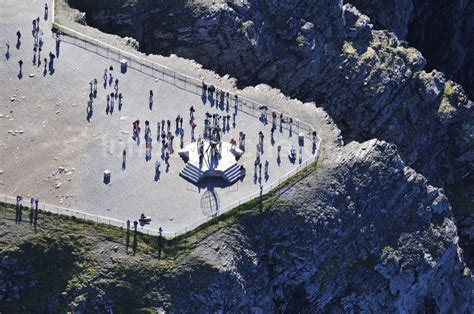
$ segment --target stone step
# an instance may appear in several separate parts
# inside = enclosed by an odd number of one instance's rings
[[[199,180],[203,172],[198,168],[190,163],[187,163],[185,167],[181,170],[179,174],[186,179],[194,183],[198,183]]]
[[[240,179],[242,177],[243,173],[240,169],[238,172],[229,177],[227,177],[228,182],[233,183],[234,183]]]

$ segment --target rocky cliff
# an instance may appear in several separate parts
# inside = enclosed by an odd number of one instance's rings
[[[16,308],[54,312],[68,309],[78,313],[114,311],[119,312],[157,308],[172,312],[262,312],[329,312],[336,313],[359,312],[416,312],[465,313],[473,311],[472,294],[473,282],[471,273],[462,262],[462,252],[457,245],[458,237],[447,199],[441,190],[428,185],[426,179],[404,164],[393,145],[376,139],[360,144],[353,142],[336,151],[331,162],[327,159],[315,171],[265,200],[263,213],[256,208],[238,209],[221,224],[202,229],[180,254],[160,259],[142,251],[135,257],[125,255],[121,239],[102,240],[90,234],[78,224],[60,223],[62,227],[52,229],[45,221],[39,234],[28,236],[28,227],[14,225],[2,220],[2,229],[9,231],[0,236],[1,249],[0,311],[8,312]],[[55,268],[61,266],[62,273],[49,286],[40,281],[49,278]],[[34,300],[24,297],[43,287]],[[48,222],[58,225],[58,220]]]
[[[424,0],[398,0],[394,1],[366,0],[347,0],[343,1],[353,4],[365,14],[370,17],[376,28],[393,31],[399,38],[408,40],[410,44],[420,50],[428,61],[428,68],[437,69],[445,73],[447,77],[463,85],[469,97],[474,99],[474,2],[467,0],[457,0],[453,1],[441,0],[432,1]]]
[[[341,128],[346,141],[379,138],[396,144],[404,161],[429,179],[432,184],[442,186],[457,182],[472,175],[474,150],[474,109],[460,86],[446,79],[442,73],[435,71],[425,72],[426,61],[419,51],[409,47],[390,32],[373,30],[370,20],[349,4],[343,6],[341,1],[312,1],[308,0],[290,1],[251,0],[231,2],[225,1],[124,1],[70,1],[71,5],[85,11],[87,22],[105,31],[136,38],[142,51],[163,54],[174,53],[182,57],[192,59],[223,75],[228,74],[237,78],[240,85],[266,83],[281,90],[286,94],[304,101],[314,101],[325,109]]]

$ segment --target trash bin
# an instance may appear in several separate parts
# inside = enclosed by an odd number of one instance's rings
[[[128,65],[128,61],[126,59],[122,59],[120,62],[121,66],[121,73],[126,73]]]
[[[105,170],[104,173],[104,184],[106,184],[110,183],[111,171],[109,170]]]
[[[298,140],[299,146],[301,146],[299,147],[304,146],[304,133],[299,133]]]

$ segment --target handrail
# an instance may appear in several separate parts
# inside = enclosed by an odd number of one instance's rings
[[[162,69],[162,73],[165,74],[163,70],[173,73],[175,79],[177,74],[186,80],[184,82],[194,83],[194,86],[201,87],[202,81],[158,63],[151,61],[108,44],[78,32],[53,21],[53,28],[56,28],[64,34],[71,36],[76,35],[85,39],[92,43],[106,48],[117,53],[122,57],[127,56],[131,59],[139,60],[144,63],[141,64],[149,68],[148,64],[152,64],[152,70],[160,70],[154,67],[155,66]],[[238,103],[243,104],[254,110],[263,105],[256,102],[243,96],[221,89],[221,91],[228,93],[234,97],[237,95],[239,100]],[[296,124],[297,122],[300,129],[306,125],[307,132],[310,133],[315,129],[312,126],[305,122],[285,114],[286,117],[294,119]],[[273,108],[268,109],[276,113],[278,115],[283,113]],[[246,102],[249,102],[256,106],[249,107]],[[75,38],[81,39],[82,38],[74,37]]]
[[[277,186],[281,184],[283,180],[287,179],[292,175],[306,168],[311,161],[317,161],[320,155],[322,141],[318,134],[315,154],[300,163],[300,164],[265,187],[260,191],[254,192],[231,203],[225,206],[223,210],[220,210],[213,216],[204,217],[189,224],[185,227],[175,232],[161,232],[155,229],[144,227],[140,227],[138,231],[149,234],[156,235],[161,235],[172,238],[190,231],[202,224],[223,214],[245,202],[249,201],[267,193]],[[176,79],[176,74],[184,78],[185,85],[188,80],[200,89],[202,86],[200,80],[194,78],[165,66],[148,60],[95,39],[64,26],[55,21],[55,0],[52,0],[52,27],[71,37],[76,38],[82,37],[96,44],[97,48],[101,45],[117,53],[118,52],[119,58],[125,55],[132,59],[139,60],[144,63],[139,65],[149,67],[151,63],[152,75],[154,70],[159,71],[155,67],[163,69],[162,72],[164,81],[165,70],[173,74],[174,83]],[[119,227],[124,228],[127,222],[116,219],[99,215],[92,214],[76,210],[58,206],[41,203],[43,210],[54,213],[68,215],[72,216],[72,213],[85,220],[107,223]],[[242,104],[254,111],[263,105],[252,100],[234,93],[227,92],[234,97],[238,96],[237,104],[242,108]],[[298,129],[306,129],[306,136],[311,138],[314,129],[310,124],[295,118]],[[10,196],[0,195],[0,203],[5,199],[5,204],[16,204],[16,198]],[[282,113],[267,106],[270,111],[280,114]],[[251,113],[241,110],[249,115]],[[252,107],[249,106],[247,102],[251,103]],[[286,117],[291,118],[287,114]],[[194,93],[199,94],[199,92]]]

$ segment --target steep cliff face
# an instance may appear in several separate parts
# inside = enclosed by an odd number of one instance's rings
[[[462,253],[457,244],[458,238],[448,202],[442,191],[427,184],[426,179],[404,164],[393,145],[381,141],[373,140],[362,144],[350,143],[335,154],[334,159],[297,183],[284,189],[279,196],[266,200],[263,212],[253,209],[232,216],[232,221],[209,233],[203,230],[198,242],[193,243],[187,251],[174,260],[160,260],[141,252],[135,257],[125,255],[122,248],[109,250],[117,245],[59,230],[53,237],[63,237],[61,241],[42,241],[44,234],[33,235],[26,241],[41,242],[44,247],[73,242],[83,246],[80,262],[74,263],[78,276],[63,275],[70,280],[55,287],[54,302],[32,302],[21,297],[36,287],[45,287],[41,282],[21,288],[17,300],[11,293],[18,284],[28,282],[25,278],[39,272],[34,265],[43,265],[45,258],[39,253],[36,264],[28,265],[24,256],[33,253],[26,250],[1,250],[0,267],[4,275],[0,282],[7,288],[0,297],[10,297],[0,308],[6,310],[15,308],[16,302],[31,309],[63,310],[68,307],[74,312],[85,313],[111,309],[115,312],[129,312],[141,308],[160,308],[170,312],[303,312],[327,312],[336,313],[359,312],[451,312],[456,313],[473,312],[472,298],[473,280],[462,259]],[[0,235],[0,243],[14,243],[25,234],[17,231],[19,227],[11,224],[12,232]],[[57,261],[53,259],[49,261],[51,270]],[[19,248],[32,246],[23,243]]]
[[[408,40],[409,44],[420,50],[428,61],[427,68],[432,69],[437,69],[445,73],[448,78],[461,84],[470,98],[474,98],[474,2],[467,0],[457,0],[453,1],[443,0],[430,1],[426,0],[400,0],[392,1],[368,0],[344,0],[354,5],[364,13],[370,17],[376,28],[394,31],[399,38]]]
[[[427,177],[431,183],[441,186],[455,182],[472,174],[474,150],[474,109],[461,88],[436,71],[424,72],[426,61],[419,52],[400,41],[391,33],[373,30],[368,18],[349,5],[342,6],[342,1],[287,1],[253,0],[238,2],[212,1],[160,1],[152,3],[145,1],[126,1],[104,2],[70,0],[70,4],[86,12],[88,23],[111,32],[134,37],[140,41],[141,50],[163,54],[173,53],[186,58],[194,59],[209,69],[236,77],[241,85],[262,82],[281,89],[285,94],[307,101],[315,101],[326,110],[341,128],[346,141],[355,140],[364,141],[374,137],[396,143],[405,162]]]
[[[354,143],[345,148],[334,164],[311,175],[284,194],[280,200],[286,205],[275,212],[270,212],[262,216],[243,218],[232,232],[220,232],[207,238],[191,255],[220,271],[206,283],[210,287],[185,301],[186,288],[174,295],[169,309],[178,310],[194,307],[204,311],[221,310],[244,311],[251,308],[265,312],[277,311],[298,312],[349,312],[353,311],[384,312],[413,312],[417,310],[462,312],[471,308],[470,300],[461,289],[471,289],[471,279],[463,275],[464,268],[459,261],[460,253],[457,243],[456,229],[451,219],[448,201],[440,190],[427,185],[426,180],[404,165],[392,145],[374,140],[361,145]],[[194,278],[193,269],[185,274],[184,278]],[[190,288],[197,281],[191,279]]]

